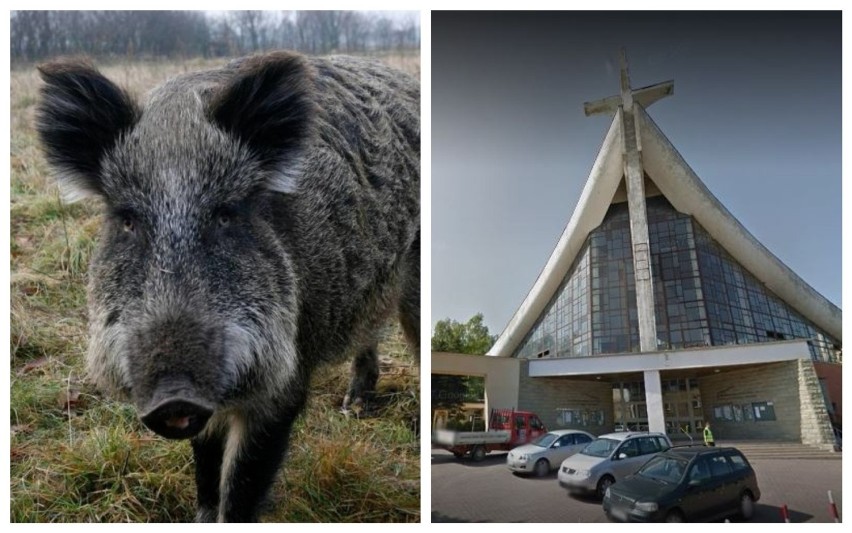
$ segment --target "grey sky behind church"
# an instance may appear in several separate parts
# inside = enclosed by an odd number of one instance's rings
[[[500,334],[538,277],[572,214],[611,121],[605,116],[584,117],[582,103],[619,93],[619,49],[626,46],[632,86],[636,88],[674,79],[674,95],[652,105],[647,111],[708,188],[748,230],[817,291],[837,305],[841,305],[841,17],[839,13],[484,13],[432,12],[432,323],[447,317],[462,321],[481,311],[491,332]]]

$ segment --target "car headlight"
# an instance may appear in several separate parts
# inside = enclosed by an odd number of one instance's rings
[[[648,512],[654,512],[658,510],[658,504],[655,502],[636,502],[634,506],[636,510]]]
[[[586,478],[590,477],[590,471],[588,470],[576,470],[576,476]]]

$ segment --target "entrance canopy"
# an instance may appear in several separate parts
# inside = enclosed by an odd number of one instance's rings
[[[529,377],[583,376],[582,375],[688,369],[775,362],[811,358],[807,340],[793,340],[778,342],[728,346],[629,354],[614,356],[597,356],[574,358],[530,360]]]
[[[431,361],[431,374],[438,374],[474,376],[483,376],[485,383],[485,419],[492,408],[510,409],[518,407],[520,372],[520,360],[513,358],[496,358],[483,356],[441,352],[432,352]]]

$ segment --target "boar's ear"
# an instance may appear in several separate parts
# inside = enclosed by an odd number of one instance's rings
[[[115,143],[120,135],[134,125],[138,115],[137,107],[127,93],[122,90],[98,72],[93,66],[84,60],[62,60],[40,65],[38,69],[44,82],[41,91],[41,100],[37,112],[36,125],[48,162],[59,172],[58,181],[66,200],[72,201],[95,194],[104,194],[100,178],[101,158]]]
[[[244,143],[257,157],[262,169],[270,173],[267,187],[282,192],[290,192],[295,188],[298,180],[299,158],[310,132],[314,103],[311,97],[313,82],[307,63],[302,56],[284,52],[280,52],[250,58],[241,63],[234,78],[215,94],[211,101],[208,113],[212,122]]]

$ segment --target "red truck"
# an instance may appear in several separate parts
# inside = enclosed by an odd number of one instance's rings
[[[461,458],[469,454],[474,461],[482,461],[488,452],[499,450],[507,451],[532,441],[548,431],[536,413],[525,411],[516,411],[512,409],[492,409],[487,431],[481,432],[462,432],[450,430],[436,430],[433,434],[432,440],[434,444],[453,453],[457,458]]]

